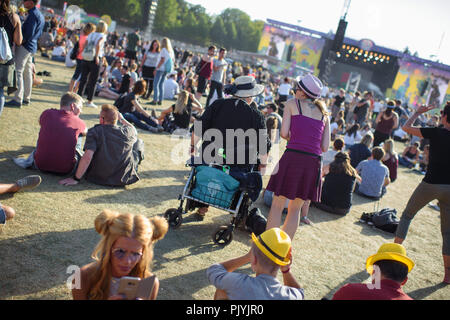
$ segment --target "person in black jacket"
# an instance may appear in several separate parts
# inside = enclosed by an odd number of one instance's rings
[[[199,164],[203,163],[208,164],[212,163],[223,164],[244,171],[250,171],[254,166],[259,164],[259,170],[266,167],[267,155],[270,150],[271,144],[267,131],[264,115],[252,105],[253,97],[257,96],[263,92],[264,86],[256,84],[256,80],[250,76],[240,76],[233,84],[226,86],[225,93],[234,96],[226,99],[219,99],[206,108],[200,120],[194,123],[194,129],[191,139],[191,155],[196,155],[198,142],[202,139],[202,145],[200,151]],[[207,207],[199,208],[198,215],[202,218],[206,214]],[[224,149],[225,159],[218,151]]]

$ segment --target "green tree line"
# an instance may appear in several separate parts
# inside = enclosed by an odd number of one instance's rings
[[[206,9],[199,5],[193,5],[183,0],[159,0],[153,28],[153,33],[174,39],[203,46],[208,46],[212,44],[230,49],[235,49],[253,52],[257,51],[265,21],[253,20],[244,12],[236,8],[225,9],[221,14],[214,16],[207,14]],[[148,10],[151,0],[110,0],[106,1],[92,0],[73,0],[69,3],[82,7],[86,12],[100,15],[107,14],[119,23],[127,26],[145,28],[148,20]],[[57,0],[61,8],[65,0]]]

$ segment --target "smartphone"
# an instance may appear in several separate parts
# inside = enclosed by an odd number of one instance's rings
[[[155,280],[155,276],[152,276],[141,280],[140,278],[134,277],[122,277],[119,284],[118,294],[122,294],[125,295],[127,300],[134,300],[138,298],[148,300],[153,290]]]
[[[136,296],[136,297],[141,299],[148,300],[150,297],[152,293],[156,277],[155,276],[151,276],[149,277],[141,280],[139,286]]]
[[[118,294],[122,294],[125,295],[127,300],[132,300],[136,299],[139,286],[140,282],[140,278],[132,277],[122,277],[119,284]]]

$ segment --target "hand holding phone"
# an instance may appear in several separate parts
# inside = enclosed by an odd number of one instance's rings
[[[140,278],[134,277],[122,277],[119,285],[118,294],[124,295],[127,300],[145,299],[149,299],[150,296],[153,290],[155,280],[156,276],[152,276],[141,280]]]

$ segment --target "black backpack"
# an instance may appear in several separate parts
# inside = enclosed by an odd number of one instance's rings
[[[76,42],[76,43],[72,50],[70,54],[70,59],[72,60],[76,60],[77,56],[78,56],[79,46],[79,42]]]
[[[118,99],[114,102],[114,106],[116,106],[118,108],[119,112],[123,113],[122,112],[121,108],[122,109],[125,103],[125,98],[127,95],[126,93],[122,93],[124,94],[120,95]]]
[[[259,208],[253,208],[249,213],[246,219],[245,224],[247,230],[253,233],[257,236],[258,236],[263,233],[266,229],[267,224],[267,220],[265,216],[260,212]]]
[[[364,212],[360,220],[361,222],[365,222],[369,224],[374,226],[379,229],[391,233],[395,233],[397,229],[399,223],[399,219],[397,217],[397,213],[396,209],[389,208],[385,208],[380,211],[368,214]]]

